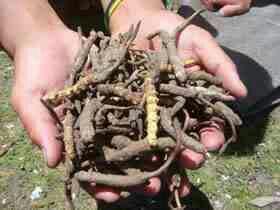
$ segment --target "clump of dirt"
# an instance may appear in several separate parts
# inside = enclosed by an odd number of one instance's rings
[[[162,47],[157,51],[147,50],[137,50],[132,46],[140,26],[140,22],[136,27],[132,25],[127,33],[121,35],[117,38],[106,36],[101,32],[92,31],[89,37],[85,40],[80,37],[81,47],[75,60],[70,77],[64,89],[52,92],[43,97],[42,101],[57,121],[57,125],[61,133],[58,137],[64,142],[65,150],[65,166],[66,170],[65,189],[68,209],[74,209],[71,197],[71,192],[73,180],[77,180],[81,183],[93,182],[102,185],[121,188],[124,192],[130,187],[147,184],[150,178],[165,173],[169,175],[171,184],[169,205],[171,209],[183,209],[178,193],[184,174],[182,169],[174,161],[178,153],[183,149],[187,148],[205,155],[207,151],[199,141],[199,129],[214,124],[223,125],[227,131],[228,142],[220,149],[221,154],[228,144],[236,140],[236,126],[242,125],[240,118],[227,106],[222,102],[233,100],[229,93],[222,88],[221,80],[203,71],[189,72],[185,69],[193,64],[191,60],[184,61],[177,55],[176,37],[200,11],[198,11],[172,32],[158,31],[149,35],[146,39],[152,39],[158,35]],[[154,155],[163,157],[159,168],[153,171],[146,168],[144,164],[148,156]],[[65,119],[61,123],[52,108],[63,104],[65,115]]]

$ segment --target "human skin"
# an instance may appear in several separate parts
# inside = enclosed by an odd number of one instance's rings
[[[184,59],[192,58],[198,63],[205,67],[206,71],[215,75],[221,78],[223,82],[223,86],[232,93],[235,97],[242,97],[246,96],[247,92],[237,73],[236,67],[229,57],[225,54],[208,32],[194,25],[190,25],[178,36],[178,52],[181,58]],[[158,42],[155,38],[151,43],[144,38],[151,32],[151,28],[154,31],[162,29],[171,32],[174,28],[182,23],[185,19],[180,16],[165,10],[161,0],[142,0],[141,2],[137,0],[126,0],[124,4],[121,4],[116,12],[112,15],[110,23],[110,28],[112,35],[127,31],[129,26],[132,24],[136,25],[136,23],[141,19],[141,27],[135,42],[137,48],[146,49],[151,48],[156,50],[159,46]],[[215,126],[203,128],[200,132],[201,141],[210,152],[218,149],[223,145],[225,139],[221,125],[213,125]],[[182,166],[189,169],[196,169],[200,167],[204,161],[204,157],[200,154],[194,152],[190,150],[186,149],[181,154],[178,159]],[[147,188],[146,186],[145,191],[148,191],[152,195],[159,191],[161,184],[159,180],[153,180]],[[190,191],[190,185],[186,179],[184,186],[182,186],[183,196]],[[200,70],[200,66],[194,66],[188,71],[195,71]]]
[[[57,131],[54,121],[48,111],[40,102],[40,98],[49,91],[62,88],[69,75],[71,66],[79,47],[78,35],[66,27],[59,18],[46,0],[16,0],[12,3],[8,0],[0,0],[0,43],[14,60],[15,73],[11,99],[12,104],[29,136],[33,144],[38,145],[42,150],[48,167],[56,167],[62,158],[62,144],[55,138]],[[212,73],[222,78],[224,87],[237,97],[242,97],[246,95],[246,89],[239,79],[235,66],[216,43],[209,33],[195,26],[191,25],[181,33],[178,39],[179,53],[182,58],[193,58],[204,66],[208,72]],[[184,20],[179,16],[164,10],[160,0],[125,0],[113,15],[110,22],[110,29],[113,36],[126,31],[130,25],[142,20],[141,28],[136,41],[138,48],[149,48],[154,44],[153,48],[158,48],[156,39],[150,44],[144,37],[153,30],[160,29],[170,31]],[[219,149],[224,142],[224,136],[221,129],[218,125],[201,131],[201,141],[210,150]],[[97,198],[109,202],[113,202],[119,198],[119,189],[95,187],[94,183],[84,187]],[[203,156],[192,151],[184,150],[178,159],[185,168],[196,169],[205,161]],[[156,177],[150,180],[150,184],[141,190],[153,196],[160,190],[161,180]],[[190,184],[186,180],[181,190],[185,195],[189,190]],[[199,70],[199,66],[195,66],[192,70]],[[63,117],[60,112],[58,116]]]
[[[217,6],[218,8],[218,12],[223,16],[231,16],[240,15],[245,13],[249,11],[252,1],[253,0],[201,0],[201,1],[207,9],[211,10],[215,10]]]

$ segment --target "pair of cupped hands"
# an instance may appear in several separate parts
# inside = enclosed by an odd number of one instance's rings
[[[58,133],[55,122],[49,112],[43,105],[40,100],[46,93],[63,88],[66,80],[68,79],[69,73],[79,47],[79,39],[78,34],[64,26],[50,31],[45,31],[39,36],[20,46],[17,50],[14,56],[15,70],[15,78],[12,93],[12,104],[20,119],[28,133],[30,138],[34,144],[39,146],[49,167],[56,167],[63,158],[63,143],[55,139]],[[200,70],[200,66],[210,73],[222,79],[224,87],[235,97],[245,97],[248,91],[240,80],[235,66],[231,60],[223,51],[208,32],[194,25],[189,25],[178,37],[178,52],[182,59],[192,58],[201,65],[197,66],[193,66],[187,70],[196,71]],[[137,47],[143,49],[151,48],[158,49],[158,43],[156,39],[149,41],[144,38],[154,29],[162,29],[170,32],[185,19],[171,12],[162,10],[142,21],[141,28],[139,33],[135,41]],[[218,149],[224,144],[225,139],[221,125],[214,125],[210,127],[204,128],[200,131],[200,139],[202,143],[208,151],[213,151]],[[97,186],[93,182],[84,188],[97,199],[107,202],[114,202],[120,197],[120,193],[119,189]],[[188,169],[196,169],[200,167],[204,161],[204,156],[188,149],[184,149],[178,157],[179,164]],[[152,196],[157,194],[162,187],[162,183],[159,177],[154,177],[149,180],[149,184],[136,190]],[[186,177],[180,187],[180,195],[184,196],[189,193],[191,185]],[[119,33],[126,32],[129,26],[124,26],[112,31],[113,36]],[[59,116],[63,118],[62,113],[57,110]],[[153,164],[154,158],[152,156],[150,164]]]

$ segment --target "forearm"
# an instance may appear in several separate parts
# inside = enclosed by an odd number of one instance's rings
[[[16,49],[21,45],[28,42],[32,41],[32,39],[36,39],[46,31],[50,31],[56,28],[63,27],[63,24],[49,4],[47,0],[12,0],[14,1],[6,0],[0,0],[0,46],[1,44],[12,57],[15,53]]]
[[[123,1],[110,18],[109,24],[110,30],[113,34],[115,30],[116,31],[119,31],[120,28],[129,28],[130,24],[134,24],[138,22],[139,21],[143,21],[144,18],[149,16],[164,9],[164,6],[161,0],[123,0]],[[101,0],[101,1],[104,11],[106,10],[110,1],[111,0]]]

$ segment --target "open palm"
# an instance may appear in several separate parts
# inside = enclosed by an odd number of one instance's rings
[[[222,79],[224,88],[231,92],[232,95],[236,97],[243,97],[247,94],[247,90],[240,80],[235,66],[231,60],[218,45],[212,36],[206,31],[194,25],[190,25],[183,31],[179,34],[177,41],[177,47],[179,56],[184,60],[189,59],[193,59],[199,64],[186,69],[186,71],[194,71],[201,70],[201,67],[210,73]],[[160,43],[156,38],[151,41],[146,40],[147,35],[154,31],[163,30],[171,32],[185,20],[182,17],[171,12],[165,10],[141,20],[141,27],[136,40],[136,48],[158,50]],[[218,150],[224,143],[225,139],[223,131],[222,125],[214,124],[213,126],[204,128],[200,130],[200,140],[208,151]],[[182,166],[189,169],[198,169],[204,161],[204,156],[188,149],[185,149],[179,157],[179,161]],[[161,182],[159,178],[153,178],[148,186],[146,186],[143,190],[149,194],[153,195],[160,191]],[[184,196],[191,190],[187,178],[181,186],[181,195]],[[115,33],[125,32],[127,25]]]
[[[57,165],[61,158],[62,147],[61,142],[57,141],[55,137],[57,133],[55,122],[47,110],[40,101],[40,98],[49,91],[62,88],[68,76],[71,64],[78,48],[78,37],[73,31],[58,31],[51,34],[44,34],[36,40],[32,40],[31,44],[23,46],[17,51],[14,58],[15,64],[15,77],[12,94],[12,103],[14,108],[18,114],[33,143],[39,146],[42,150],[46,161],[49,167],[54,167]]]

